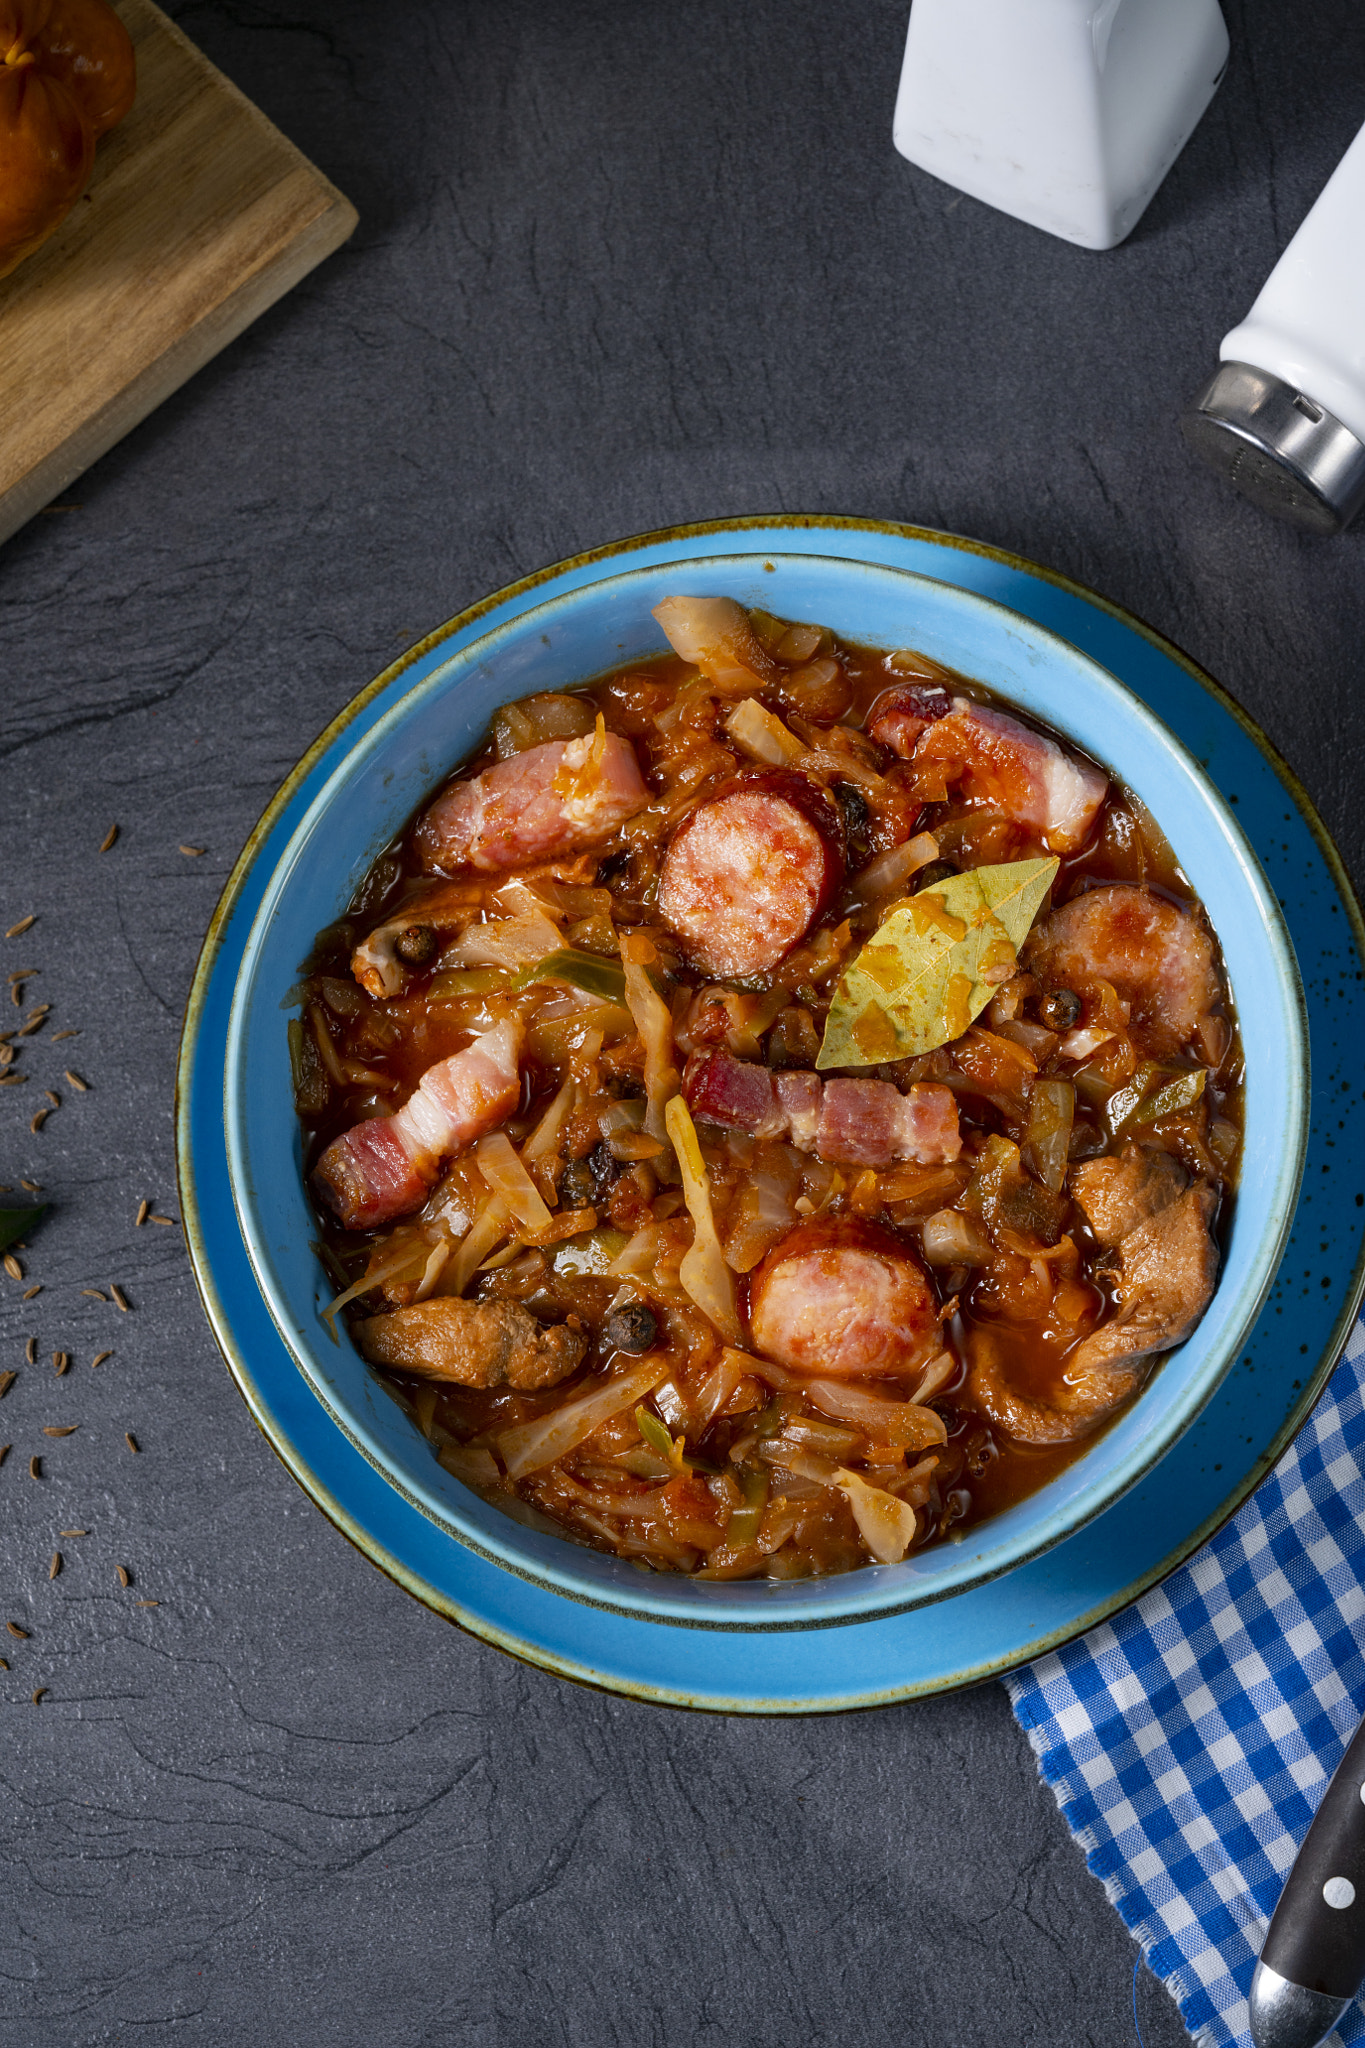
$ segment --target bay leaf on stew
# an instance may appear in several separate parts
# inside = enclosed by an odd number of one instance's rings
[[[821,1070],[872,1065],[927,1053],[962,1035],[1014,969],[1017,954],[1057,873],[1059,862],[1052,857],[981,867],[929,886],[892,913],[846,969],[837,986],[816,1065]]]

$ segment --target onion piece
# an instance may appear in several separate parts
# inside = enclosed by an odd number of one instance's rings
[[[679,1265],[679,1279],[686,1292],[730,1344],[742,1347],[743,1336],[735,1305],[734,1283],[716,1232],[705,1165],[691,1114],[681,1095],[674,1095],[666,1107],[666,1129],[676,1154],[682,1178],[684,1198],[694,1226],[694,1241]]]
[[[945,1349],[930,1360],[923,1370],[919,1381],[910,1398],[915,1405],[924,1404],[934,1397],[954,1374],[958,1366],[958,1360],[951,1351]]]
[[[803,758],[808,750],[785,724],[752,696],[738,704],[725,722],[728,733],[747,754],[771,766],[789,766]]]
[[[881,1563],[896,1563],[903,1559],[916,1534],[917,1518],[914,1509],[882,1488],[871,1485],[851,1470],[840,1466],[834,1477],[834,1483],[848,1498],[855,1521],[867,1547]]]
[[[1074,1061],[1085,1060],[1101,1047],[1113,1040],[1119,1034],[1114,1030],[1096,1026],[1073,1029],[1063,1037],[1058,1048],[1061,1057]]]
[[[497,1486],[500,1475],[494,1455],[486,1447],[447,1443],[437,1453],[438,1462],[449,1472],[463,1483],[476,1490]]]
[[[848,893],[849,900],[871,907],[903,895],[906,884],[915,873],[938,858],[938,843],[932,833],[920,834],[876,857],[865,866],[855,878]]]
[[[521,1149],[521,1158],[526,1165],[531,1166],[557,1154],[560,1135],[573,1104],[576,1084],[570,1075],[563,1082]]]
[[[1033,1167],[1045,1186],[1054,1194],[1059,1194],[1064,1186],[1075,1108],[1075,1088],[1070,1082],[1042,1077],[1035,1082],[1030,1100],[1030,1117],[1025,1140]]]
[[[645,1079],[647,1109],[643,1127],[648,1135],[663,1142],[667,1140],[666,1106],[670,1097],[676,1097],[680,1079],[674,1060],[674,1045],[670,1009],[653,985],[646,970],[658,957],[652,943],[642,934],[623,935],[621,943],[626,1002],[645,1048]]]
[[[636,1405],[668,1376],[671,1368],[666,1355],[655,1353],[642,1360],[636,1367],[542,1417],[504,1431],[494,1439],[508,1477],[515,1481],[558,1461],[601,1425]]]
[[[928,1216],[921,1227],[924,1258],[930,1265],[947,1266],[957,1265],[978,1266],[989,1261],[993,1250],[985,1234],[974,1220],[955,1209],[943,1208]]]

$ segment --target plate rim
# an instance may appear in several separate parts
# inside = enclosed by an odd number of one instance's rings
[[[411,646],[349,700],[306,749],[267,804],[231,870],[209,923],[191,983],[177,1061],[175,1100],[177,1171],[196,1286],[219,1348],[253,1419],[293,1478],[362,1554],[427,1606],[466,1631],[539,1668],[615,1694],[704,1711],[759,1713],[858,1711],[908,1698],[946,1693],[982,1682],[1082,1635],[1168,1576],[1231,1518],[1296,1435],[1341,1355],[1365,1293],[1365,1238],[1360,1244],[1324,1349],[1284,1420],[1217,1508],[1163,1557],[1118,1591],[1110,1591],[1084,1616],[1047,1631],[1022,1654],[1014,1647],[950,1679],[886,1689],[864,1700],[802,1700],[788,1706],[690,1698],[669,1689],[596,1676],[576,1663],[472,1613],[361,1527],[280,1427],[243,1356],[208,1265],[191,1151],[189,1124],[195,1053],[210,985],[225,935],[265,839],[321,757],[371,703],[411,667],[490,613],[574,572],[653,547],[748,533],[863,533],[970,554],[1060,590],[1135,634],[1188,674],[1253,744],[1304,822],[1326,867],[1361,956],[1365,960],[1365,919],[1344,861],[1297,773],[1236,699],[1176,643],[1135,614],[1075,579],[996,545],[917,524],[838,515],[779,513],[689,523],[628,536],[545,566],[464,608]],[[640,1619],[640,1627],[676,1626]]]

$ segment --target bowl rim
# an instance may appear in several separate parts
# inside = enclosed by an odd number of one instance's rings
[[[668,1624],[753,1632],[801,1630],[886,1616],[943,1600],[1016,1569],[1087,1525],[1145,1476],[1214,1396],[1265,1301],[1291,1224],[1307,1140],[1308,1053],[1306,1011],[1294,951],[1279,906],[1240,823],[1193,753],[1140,697],[1085,649],[993,598],[887,562],[821,555],[817,546],[785,559],[817,560],[849,573],[865,568],[913,586],[928,584],[956,610],[989,614],[1034,645],[1046,644],[1067,664],[1092,672],[1195,783],[1236,860],[1242,883],[1260,914],[1298,1058],[1291,1061],[1285,1126],[1292,1138],[1275,1164],[1274,1232],[1261,1234],[1240,1287],[1237,1317],[1150,1444],[1129,1450],[1119,1470],[1083,1489],[1064,1511],[944,1583],[894,1588],[884,1582],[897,1568],[870,1566],[814,1584],[831,1590],[823,1600],[779,1613],[768,1582],[758,1581],[759,1613],[728,1600],[707,1614],[698,1605],[718,1589],[665,1575],[641,1575],[625,1595],[583,1582],[572,1566],[599,1554],[554,1538],[561,1560],[528,1563],[515,1523],[506,1522],[507,1548],[461,1522],[447,1500],[423,1499],[329,1397],[279,1306],[272,1260],[252,1227],[251,1182],[241,1148],[241,1120],[237,1113],[244,1024],[264,933],[307,841],[359,756],[380,754],[393,731],[420,714],[422,701],[450,691],[453,679],[445,662],[384,711],[353,748],[347,748],[315,794],[274,864],[244,948],[229,1030],[224,1108],[234,1197],[251,1268],[282,1341],[330,1416],[390,1485],[456,1540],[508,1570],[585,1604]],[[358,694],[307,753],[271,802],[233,873],[241,873],[310,765],[341,736],[360,710],[412,663],[496,607],[569,567],[605,561],[608,571],[531,606],[465,643],[450,659],[468,673],[489,658],[503,639],[524,634],[610,584],[657,576],[662,565],[630,566],[628,556],[653,542],[704,533],[736,537],[733,551],[668,562],[670,576],[705,574],[737,560],[761,561],[762,550],[742,546],[746,522],[721,521],[664,535],[638,536],[504,590],[445,623]],[[819,533],[821,524],[914,534],[952,542],[955,537],[864,521],[790,520],[761,522]],[[1010,561],[996,549],[979,552]]]

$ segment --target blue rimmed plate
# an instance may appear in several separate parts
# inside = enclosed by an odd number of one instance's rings
[[[463,615],[374,684],[303,760],[251,839],[218,910],[193,991],[182,1057],[179,1136],[185,1212],[201,1287],[219,1339],[254,1414],[302,1484],[371,1557],[430,1604],[488,1639],[566,1674],[647,1697],[747,1711],[834,1709],[937,1690],[1002,1670],[1101,1617],[1172,1567],[1241,1497],[1290,1433],[1335,1356],[1357,1302],[1360,1211],[1333,1181],[1335,1228],[1318,1234],[1334,1140],[1344,1154],[1365,1131],[1328,1131],[1328,1121],[1365,1119],[1334,1076],[1360,994],[1359,920],[1348,887],[1307,803],[1228,699],[1164,643],[1096,599],[1010,558],[941,536],[859,522],[798,520],[723,524],[628,542],[547,572]],[[1276,1290],[1214,1403],[1136,1489],[1083,1532],[1000,1580],[921,1611],[839,1628],[758,1636],[645,1622],[570,1602],[469,1551],[386,1481],[314,1398],[271,1323],[244,1256],[225,1171],[222,1084],[227,1012],[249,929],[286,847],[342,759],[356,754],[398,703],[468,644],[605,575],[740,553],[774,559],[819,557],[904,571],[1001,603],[1059,636],[1120,679],[1173,729],[1234,804],[1285,908],[1313,1012],[1314,1114],[1306,1184]],[[1276,1343],[1288,1314],[1296,1325],[1292,1354]],[[1313,1272],[1294,1284],[1311,1238]]]

